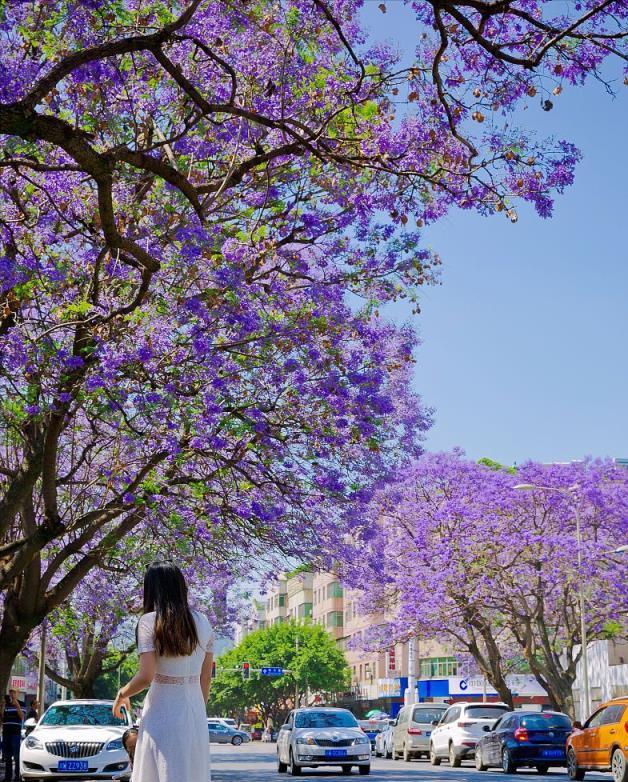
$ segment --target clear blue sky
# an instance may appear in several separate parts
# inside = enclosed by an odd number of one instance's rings
[[[442,286],[425,290],[419,317],[398,305],[387,311],[398,322],[411,321],[422,340],[414,382],[426,403],[436,408],[436,420],[426,442],[430,451],[462,446],[471,458],[487,456],[509,464],[532,458],[544,461],[563,461],[584,456],[628,456],[628,168],[628,90],[619,79],[617,100],[610,98],[600,83],[592,81],[583,88],[566,90],[556,101],[553,112],[530,108],[528,122],[542,136],[553,135],[576,142],[585,157],[576,171],[576,184],[557,199],[554,218],[542,221],[531,209],[519,208],[520,220],[515,225],[498,215],[489,219],[458,210],[429,230],[428,243],[443,256]],[[410,56],[415,41],[410,14],[399,0],[388,0],[386,15],[377,10],[378,0],[367,0],[364,18],[374,37],[395,41]]]

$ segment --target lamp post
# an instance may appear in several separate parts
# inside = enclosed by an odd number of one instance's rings
[[[588,646],[585,611],[585,600],[583,587],[580,579],[578,591],[578,596],[580,616],[580,628],[582,659],[584,700],[583,698],[581,720],[586,719],[590,712],[590,697],[588,655]],[[518,484],[513,488],[521,490],[538,490],[546,492],[552,492],[571,497],[575,513],[578,569],[580,575],[582,568],[581,533],[581,522],[580,509],[576,497],[580,487],[576,484],[570,487],[551,487],[532,484]]]

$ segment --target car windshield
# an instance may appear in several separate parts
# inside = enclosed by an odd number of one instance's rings
[[[67,705],[52,706],[46,713],[42,719],[41,724],[52,726],[128,726],[127,721],[113,716],[111,704],[73,704]]]
[[[327,728],[358,727],[357,719],[349,712],[342,712],[314,711],[310,712],[297,713],[295,720],[295,728]]]
[[[439,721],[444,713],[444,710],[432,710],[422,708],[418,709],[415,709],[413,713],[412,721],[416,723],[426,724],[430,724],[434,721]]]
[[[521,726],[531,730],[571,730],[571,721],[566,715],[556,714],[549,714],[539,713],[541,714],[528,715],[521,718]]]
[[[473,719],[498,719],[501,715],[511,711],[505,706],[496,706],[484,705],[482,706],[472,706],[467,708],[466,713],[466,717]]]

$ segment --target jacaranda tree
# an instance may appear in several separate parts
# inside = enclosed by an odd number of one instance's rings
[[[551,211],[552,194],[571,182],[578,153],[568,142],[538,141],[496,119],[537,93],[545,99],[597,70],[606,56],[621,53],[626,8],[623,2],[585,2],[570,16],[555,16],[550,2],[415,2],[418,47],[415,66],[401,71],[390,48],[364,43],[355,0],[262,0],[255,2],[136,0],[41,0],[0,5],[0,194],[0,367],[1,409],[0,585],[5,594],[0,640],[0,687],[27,636],[130,531],[158,528],[175,550],[178,537],[188,535],[217,551],[245,557],[265,546],[288,553],[325,539],[310,519],[334,520],[323,503],[349,499],[402,452],[414,454],[428,418],[406,388],[413,338],[377,320],[377,303],[395,296],[413,296],[438,261],[419,245],[421,227],[454,205],[517,217],[513,199],[529,200],[544,217]]]
[[[367,590],[370,604],[389,612],[390,620],[365,641],[389,647],[391,638],[401,640],[413,635],[443,640],[455,652],[472,656],[478,668],[506,702],[513,703],[513,695],[505,678],[515,660],[522,661],[545,689],[554,707],[571,712],[576,666],[581,657],[580,590],[584,590],[586,633],[590,641],[626,631],[628,561],[614,550],[625,536],[628,504],[628,471],[607,461],[588,461],[566,465],[525,464],[514,472],[473,463],[456,453],[423,456],[393,484],[377,493],[364,513],[354,516],[354,533],[359,544],[352,555],[350,546],[342,551],[345,581]],[[545,487],[528,491],[514,487],[526,484]],[[580,544],[576,527],[576,513],[580,516]]]

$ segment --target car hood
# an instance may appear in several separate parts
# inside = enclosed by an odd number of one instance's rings
[[[349,738],[354,738],[365,735],[361,729],[357,728],[295,728],[294,733],[295,737],[304,737],[311,736],[317,739],[327,739],[332,741]]]
[[[121,737],[126,729],[126,726],[80,726],[38,726],[31,734],[39,739],[43,742],[66,741],[97,742],[107,743],[110,741]]]

